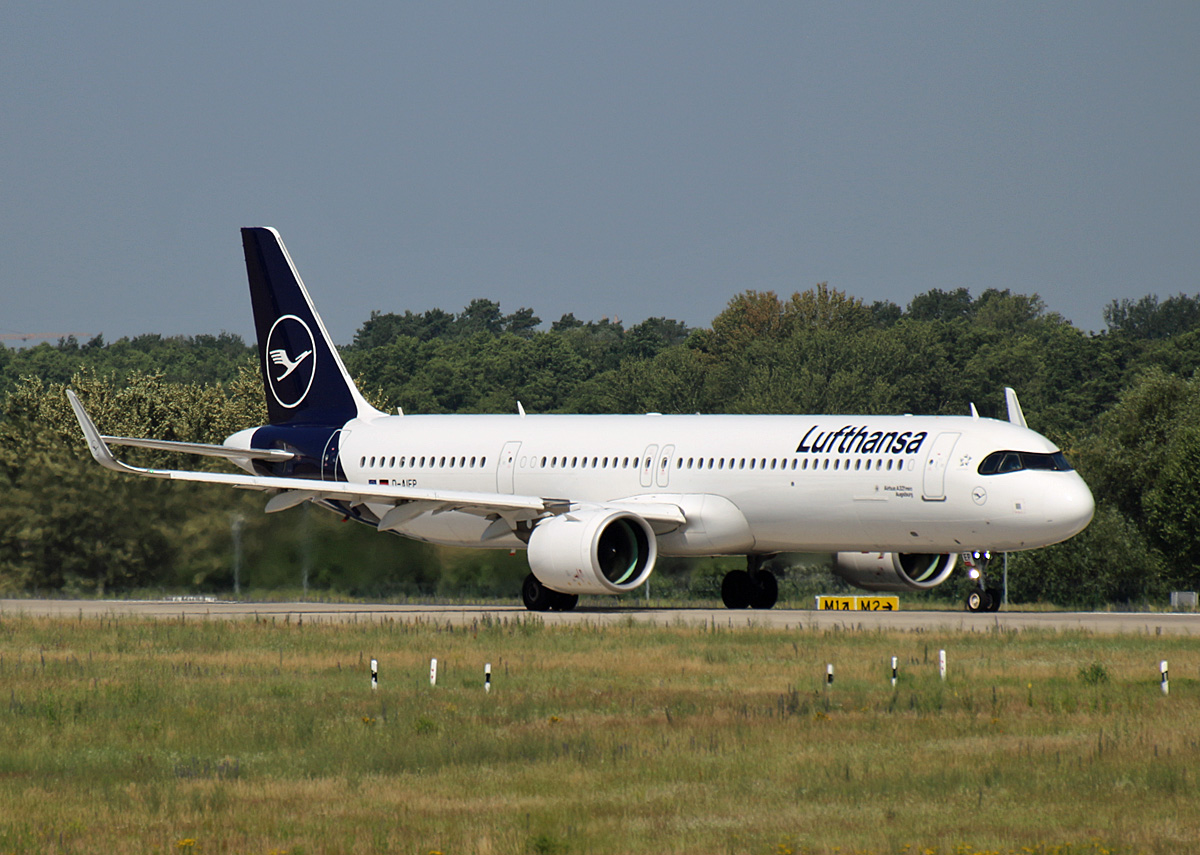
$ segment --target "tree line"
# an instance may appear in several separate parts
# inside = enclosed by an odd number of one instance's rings
[[[821,284],[788,297],[753,290],[737,294],[708,327],[692,328],[676,320],[655,317],[627,327],[614,318],[583,322],[568,314],[546,326],[528,307],[505,314],[494,300],[476,299],[460,312],[372,313],[341,353],[360,387],[379,409],[411,413],[510,412],[520,403],[530,412],[964,414],[974,402],[982,414],[1003,418],[1003,386],[1017,388],[1030,425],[1062,446],[1098,499],[1096,517],[1089,529],[1066,544],[1010,556],[1010,599],[1074,604],[1161,601],[1171,589],[1196,589],[1200,580],[1200,378],[1200,295],[1115,301],[1104,310],[1106,330],[1082,332],[1034,296],[1003,291],[931,290],[902,307],[890,302],[869,303]],[[445,549],[382,536],[307,507],[267,517],[259,494],[117,476],[91,462],[62,390],[76,388],[105,433],[210,442],[266,419],[255,350],[238,336],[223,334],[173,338],[156,335],[0,349],[0,489],[0,592],[112,592],[134,590],[229,590],[233,584],[235,536],[240,536],[241,585],[258,588],[296,587],[367,596],[511,594],[526,571],[523,557],[501,552]],[[696,596],[714,594],[722,562],[665,562],[652,584]],[[214,462],[134,449],[125,456],[146,465],[204,467]],[[827,578],[796,569],[793,584],[831,586]],[[931,596],[958,596],[949,584]]]

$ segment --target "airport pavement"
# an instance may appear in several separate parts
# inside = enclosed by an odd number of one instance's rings
[[[846,630],[955,631],[980,632],[1037,629],[1115,634],[1200,635],[1200,613],[1093,612],[1024,612],[1017,610],[985,614],[951,611],[856,612],[776,609],[763,611],[745,610],[584,606],[572,612],[531,613],[518,606],[473,605],[363,604],[295,602],[231,602],[201,598],[158,600],[84,600],[0,599],[0,617],[20,615],[85,619],[112,617],[188,620],[193,619],[227,620],[242,619],[315,622],[396,621],[465,625],[487,618],[504,621],[537,619],[548,625],[567,624],[602,625],[629,621],[661,625],[684,625],[731,629],[753,627],[787,629],[837,628]]]

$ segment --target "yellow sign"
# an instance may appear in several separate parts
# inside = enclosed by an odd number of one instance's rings
[[[816,601],[816,609],[821,610],[868,611],[899,611],[899,596],[817,596]]]

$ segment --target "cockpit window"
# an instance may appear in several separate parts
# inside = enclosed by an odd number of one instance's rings
[[[1052,453],[1039,453],[1006,450],[993,452],[980,463],[977,472],[982,475],[993,475],[1025,470],[1072,471],[1073,467],[1068,462],[1061,451]]]

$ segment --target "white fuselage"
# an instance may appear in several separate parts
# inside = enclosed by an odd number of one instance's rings
[[[1027,470],[983,476],[976,470],[984,457],[999,450],[1050,453],[1057,448],[1037,432],[1005,422],[974,417],[860,416],[650,416],[513,415],[385,416],[350,421],[342,431],[340,460],[351,483],[384,483],[431,489],[561,497],[578,506],[619,504],[634,509],[638,503],[670,503],[684,510],[686,525],[656,527],[661,555],[683,555],[859,551],[952,553],[972,549],[1021,550],[1063,541],[1085,528],[1095,509],[1090,491],[1076,472]],[[408,536],[454,546],[523,547],[514,535],[483,541],[489,518],[444,510],[419,516],[395,530]]]

